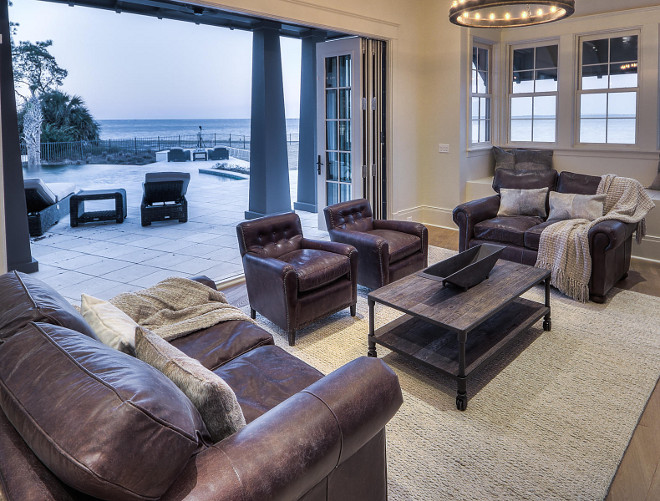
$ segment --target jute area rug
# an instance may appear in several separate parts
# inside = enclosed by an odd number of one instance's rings
[[[607,304],[579,304],[552,289],[552,331],[544,332],[540,321],[528,330],[527,335],[477,372],[468,382],[469,407],[462,413],[455,408],[455,381],[378,346],[378,354],[399,376],[405,402],[387,427],[388,483],[390,500],[536,500],[603,499],[660,373],[660,299],[619,289],[609,294]],[[288,347],[285,334],[259,314],[258,323],[271,331],[278,345],[327,374],[357,357],[366,355],[368,326],[367,289],[360,288],[356,317],[351,317],[347,309],[298,332],[295,347]],[[376,328],[398,316],[397,311],[376,305]],[[430,263],[452,256],[453,252],[438,248],[430,248]],[[524,296],[542,302],[543,290],[539,285]]]

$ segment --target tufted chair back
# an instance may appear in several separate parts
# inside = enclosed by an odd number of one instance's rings
[[[275,258],[292,251],[300,249],[303,237],[301,223],[298,215],[294,213],[285,213],[242,222],[237,225],[237,233],[241,257],[249,252],[258,256]]]
[[[339,229],[343,229],[362,232],[373,230],[373,214],[369,202],[365,199],[357,199],[325,207],[324,213],[328,231]]]

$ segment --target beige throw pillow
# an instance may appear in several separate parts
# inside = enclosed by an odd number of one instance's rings
[[[546,210],[546,204],[547,188],[531,189],[512,189],[500,188],[500,195],[501,197],[499,210],[496,216],[512,216],[523,215],[544,217],[547,215]]]
[[[602,216],[606,197],[606,194],[592,195],[586,195],[566,193],[560,193],[552,191],[549,196],[550,212],[548,220],[585,219],[592,221]]]
[[[91,327],[96,335],[104,344],[128,354],[133,355],[135,347],[135,330],[138,324],[134,321],[125,313],[107,301],[84,294],[81,295],[81,313],[84,318]]]
[[[217,442],[241,429],[246,423],[242,410],[232,389],[222,378],[203,366],[200,362],[190,357],[156,334],[139,326],[135,331],[136,345],[136,357],[159,370],[177,385],[199,411],[212,439]]]

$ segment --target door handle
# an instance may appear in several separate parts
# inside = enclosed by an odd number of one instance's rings
[[[322,173],[322,166],[321,155],[318,155],[317,166],[317,171],[318,175],[321,175]]]

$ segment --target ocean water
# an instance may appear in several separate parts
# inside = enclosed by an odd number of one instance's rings
[[[197,134],[201,125],[203,135],[214,134],[221,136],[250,136],[250,119],[137,119],[133,120],[98,120],[101,126],[100,139],[122,139],[151,137],[193,136]],[[299,124],[299,119],[287,119],[287,140],[298,140]]]

